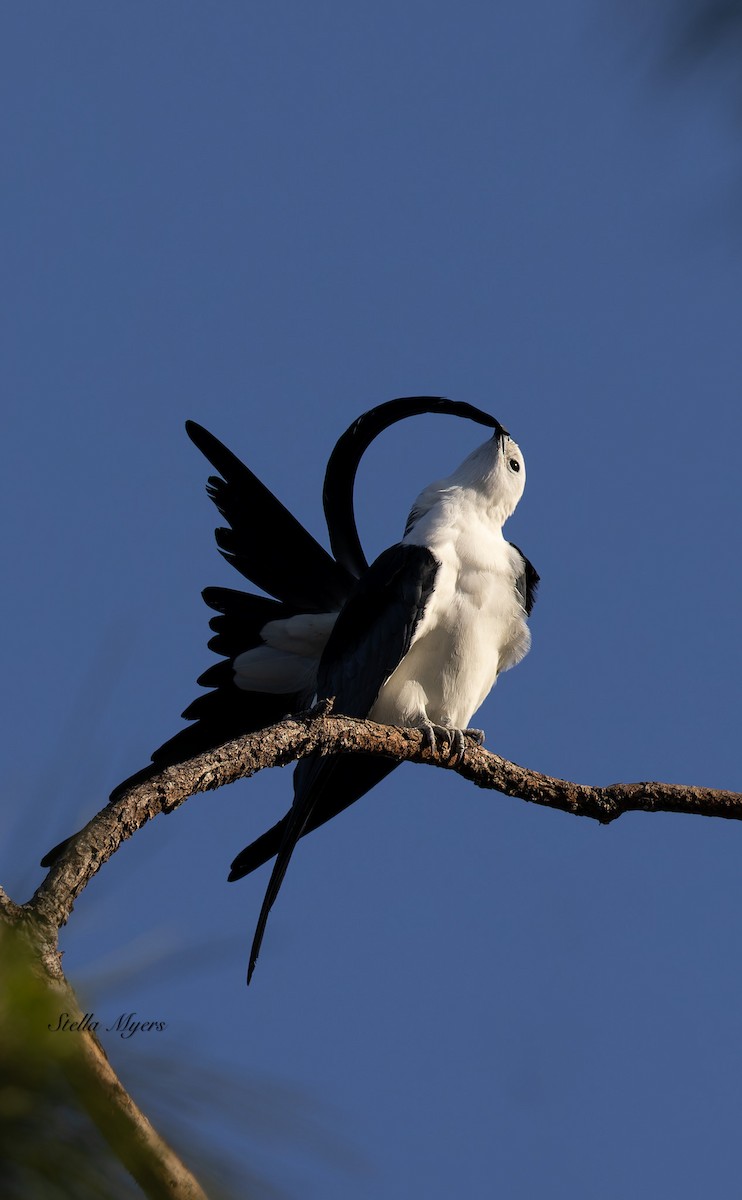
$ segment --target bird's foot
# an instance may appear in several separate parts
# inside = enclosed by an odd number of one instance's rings
[[[449,761],[461,759],[466,747],[466,737],[470,738],[480,745],[484,739],[484,733],[480,730],[462,729],[427,722],[421,726],[424,747],[435,752],[440,741],[446,745],[449,751]]]

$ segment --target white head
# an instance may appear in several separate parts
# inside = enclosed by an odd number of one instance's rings
[[[501,524],[513,513],[523,494],[526,476],[524,457],[519,447],[503,427],[499,427],[492,438],[472,452],[456,471],[444,482],[450,487],[462,487],[477,493],[486,506],[491,518]]]
[[[410,531],[417,521],[441,501],[454,501],[463,492],[468,493],[477,506],[486,510],[486,519],[501,526],[514,511],[524,491],[526,474],[523,453],[504,428],[498,424],[493,437],[473,451],[451,475],[428,486],[417,499],[410,515],[406,532]]]

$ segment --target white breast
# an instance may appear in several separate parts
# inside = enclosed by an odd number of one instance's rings
[[[383,686],[370,716],[389,723],[419,725],[426,721],[465,729],[495,683],[497,675],[517,662],[529,651],[530,635],[516,583],[523,566],[521,556],[506,542],[499,527],[494,527],[475,506],[459,506],[459,511],[427,514],[404,540],[428,546],[440,563],[436,584],[407,655]]]

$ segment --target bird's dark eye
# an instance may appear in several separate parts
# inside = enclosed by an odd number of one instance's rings
[[[509,461],[509,465],[512,471],[519,472],[520,468],[520,462],[512,457]]]

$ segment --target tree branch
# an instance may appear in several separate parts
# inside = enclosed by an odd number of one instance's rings
[[[243,736],[184,763],[167,768],[149,780],[134,787],[98,813],[69,844],[23,910],[46,929],[50,942],[56,942],[56,931],[67,919],[78,896],[119,845],[155,815],[172,812],[195,793],[218,788],[272,766],[283,766],[316,751],[322,754],[363,753],[451,769],[477,786],[540,805],[607,824],[629,811],[670,812],[742,819],[742,794],[707,788],[647,782],[594,787],[551,777],[510,762],[470,742],[458,760],[444,744],[433,751],[425,746],[421,730],[380,725],[370,721],[330,715],[328,704],[320,709],[293,716],[269,728]]]

